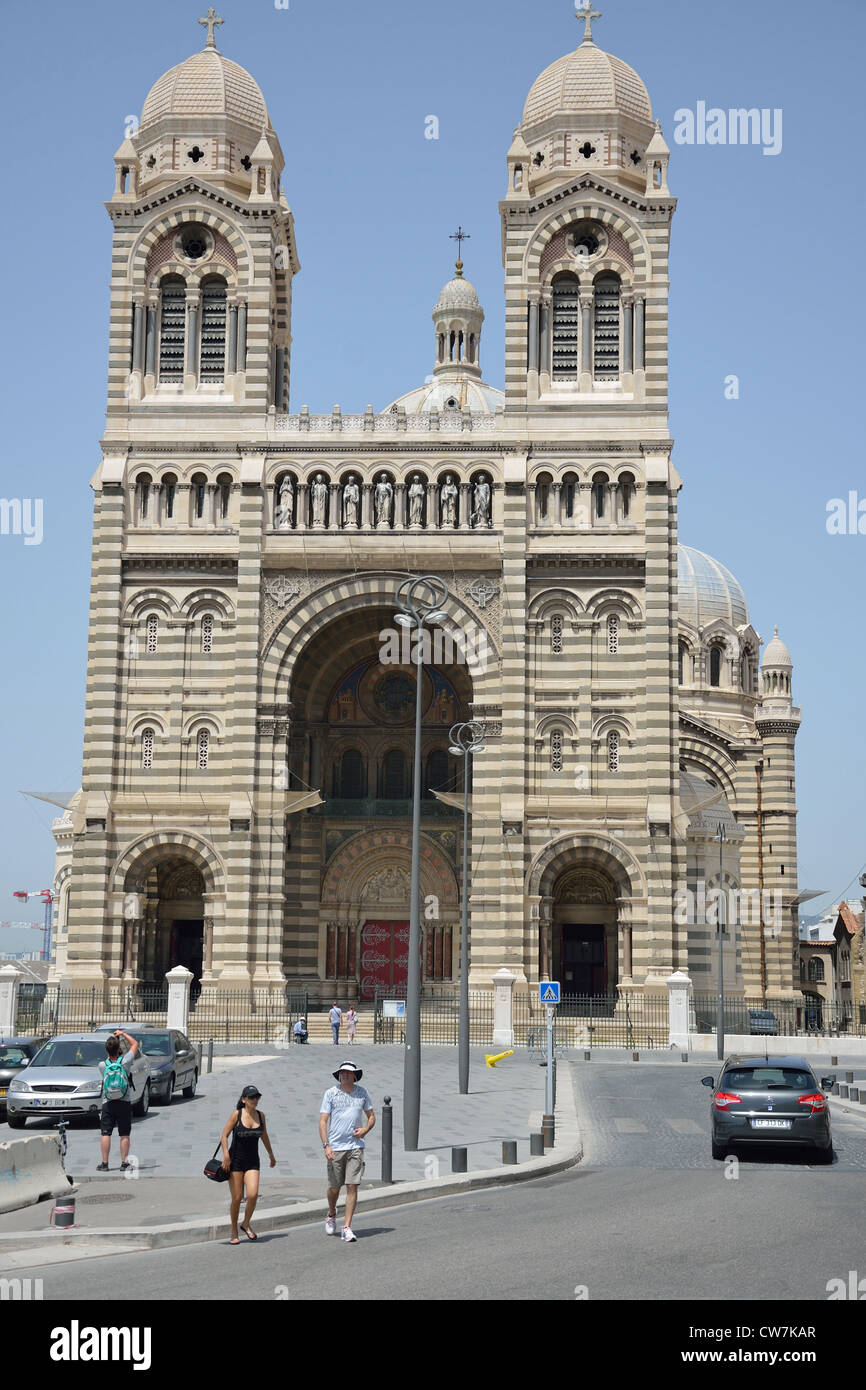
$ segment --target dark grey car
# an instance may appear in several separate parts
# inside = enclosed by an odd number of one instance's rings
[[[0,1113],[5,1113],[7,1106],[7,1092],[9,1084],[29,1063],[42,1045],[42,1040],[30,1035],[0,1038]]]
[[[134,1022],[101,1025],[97,1032],[106,1035],[118,1028],[135,1038],[150,1064],[150,1079],[151,1097],[154,1102],[169,1104],[175,1090],[182,1090],[184,1097],[190,1098],[195,1095],[198,1078],[198,1054],[190,1040],[179,1030]]]
[[[737,1146],[749,1144],[809,1145],[815,1148],[820,1162],[832,1163],[833,1153],[829,1108],[824,1094],[835,1082],[835,1076],[822,1077],[820,1086],[809,1064],[799,1056],[739,1056],[727,1058],[717,1084],[713,1076],[702,1077],[702,1084],[712,1088],[712,1158],[723,1158]]]

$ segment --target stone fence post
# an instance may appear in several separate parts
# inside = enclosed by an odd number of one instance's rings
[[[513,995],[514,987],[517,977],[504,966],[493,977],[494,994],[493,1047],[504,1050],[514,1047]]]
[[[189,996],[193,973],[179,964],[165,975],[168,986],[167,1025],[168,1029],[175,1029],[186,1034],[188,1029]]]
[[[689,1049],[689,1023],[692,1007],[692,983],[687,973],[676,971],[666,979],[668,989],[669,1005],[669,1046],[678,1048],[686,1053]]]
[[[0,1036],[14,1035],[16,1031],[17,1010],[19,986],[24,974],[15,965],[10,963],[0,968]]]

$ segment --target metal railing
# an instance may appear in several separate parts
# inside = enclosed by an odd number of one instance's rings
[[[629,1048],[633,1050],[647,1050],[667,1047],[669,1038],[668,998],[666,994],[645,994],[629,991],[605,995],[563,995],[555,1014],[554,1037],[556,1049]],[[514,996],[515,1045],[533,1047],[546,1032],[547,1009],[539,1003],[535,993],[522,992]]]
[[[226,990],[206,985],[190,1009],[188,1030],[191,1041],[204,1041],[211,1038],[221,1043],[255,1042],[290,1046],[294,1022],[308,1014],[308,995],[306,990],[288,990],[278,986]]]
[[[812,997],[788,998],[747,996],[726,999],[724,1007],[724,1027],[727,1034],[744,1034],[756,1037],[789,1036],[866,1037],[866,1015],[854,1004],[841,1004]],[[715,1033],[717,1016],[717,994],[694,994],[693,1005],[696,1032]]]
[[[421,998],[421,1044],[458,1044],[459,989],[455,986],[444,989],[438,987],[436,993]],[[406,1001],[406,985],[387,989],[377,989],[374,1001],[374,1043],[402,1043],[404,1039],[405,1019],[385,1016],[384,1005],[386,1001]],[[469,990],[470,1045],[491,1046],[493,1033],[493,995],[491,990]]]

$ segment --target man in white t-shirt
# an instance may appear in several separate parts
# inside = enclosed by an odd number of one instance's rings
[[[320,1109],[319,1130],[327,1162],[328,1180],[328,1213],[325,1229],[328,1236],[336,1233],[336,1206],[342,1186],[346,1187],[345,1221],[340,1237],[345,1241],[356,1241],[352,1228],[352,1221],[357,1201],[358,1186],[364,1172],[365,1137],[376,1123],[368,1092],[358,1084],[364,1072],[349,1061],[344,1061],[333,1075],[339,1084],[325,1091]]]

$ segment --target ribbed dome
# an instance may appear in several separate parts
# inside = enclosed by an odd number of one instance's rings
[[[443,287],[434,311],[463,308],[476,309],[480,306],[477,292],[472,284],[461,276],[456,276]]]
[[[498,389],[464,374],[457,369],[452,372],[437,376],[433,381],[398,398],[381,413],[386,414],[396,406],[403,406],[407,414],[425,413],[435,409],[447,414],[458,413],[465,405],[473,412],[488,415],[494,415],[498,406],[504,406],[504,393]]]
[[[736,627],[749,624],[749,617],[746,599],[743,589],[728,569],[711,557],[691,547],[678,545],[678,587],[679,613],[682,620],[699,630],[719,617]]]
[[[774,627],[774,636],[770,641],[767,646],[762,659],[762,667],[781,667],[792,668],[793,664],[788,650],[785,644],[778,636],[778,628]]]
[[[153,86],[144,103],[140,126],[142,130],[165,116],[224,116],[260,129],[270,124],[265,101],[259,86],[247,71],[212,48],[205,48],[168,71]]]
[[[557,60],[536,79],[528,95],[523,114],[523,126],[533,125],[555,115],[590,110],[617,110],[646,121],[653,121],[650,97],[642,79],[628,64],[600,49],[593,42],[584,42],[574,51]]]

